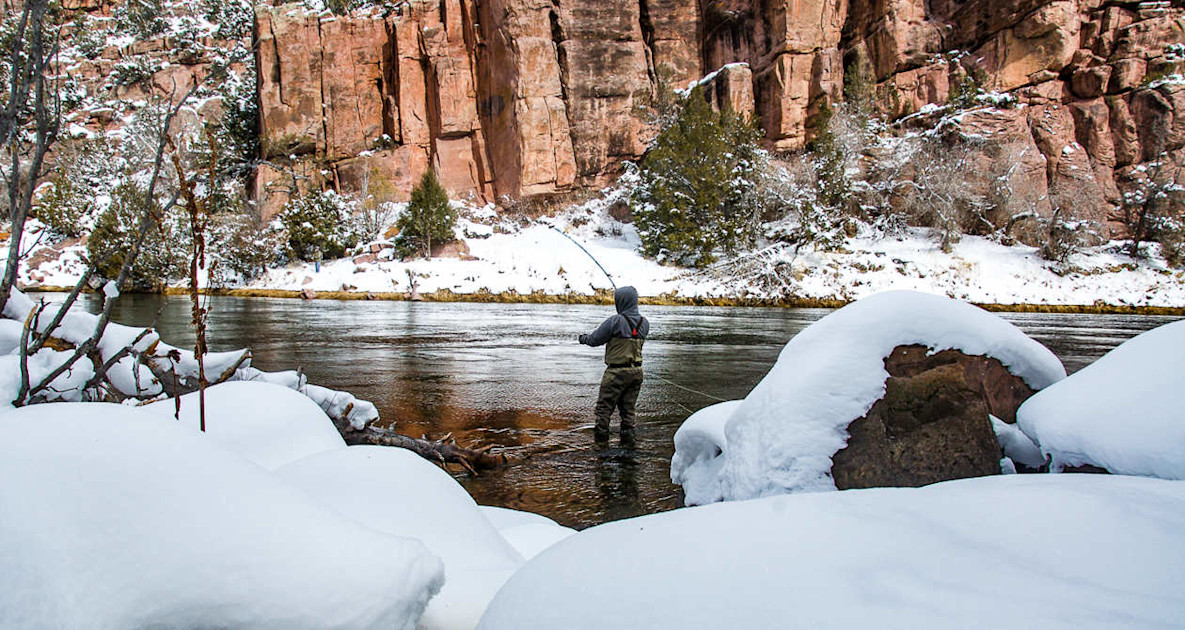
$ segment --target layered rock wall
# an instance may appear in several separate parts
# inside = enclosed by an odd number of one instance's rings
[[[1089,195],[1100,209],[1117,200],[1130,167],[1185,145],[1185,85],[1156,79],[1181,72],[1185,49],[1185,3],[1102,0],[779,0],[478,0],[411,1],[390,15],[316,16],[293,5],[258,10],[257,27],[263,143],[272,166],[259,171],[260,191],[270,183],[327,180],[335,187],[363,189],[378,177],[404,195],[430,163],[453,194],[491,200],[552,194],[605,183],[619,172],[622,161],[639,158],[652,131],[641,113],[663,80],[678,88],[722,68],[710,90],[714,102],[756,116],[772,149],[801,149],[812,136],[812,117],[822,102],[841,100],[846,68],[858,68],[877,95],[877,105],[894,119],[922,112],[969,85],[1012,94],[1022,107],[971,114],[963,123],[1007,145],[995,155],[1022,163],[1038,207],[1063,190]]]

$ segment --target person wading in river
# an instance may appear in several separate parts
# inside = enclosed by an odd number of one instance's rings
[[[638,293],[632,285],[615,289],[615,302],[617,314],[608,318],[592,333],[579,335],[579,343],[595,347],[605,345],[605,362],[607,366],[602,379],[595,411],[594,440],[599,443],[606,443],[609,438],[611,416],[615,407],[621,413],[620,436],[623,445],[632,446],[635,439],[635,406],[643,380],[642,359],[642,347],[649,330],[649,321],[638,312]]]

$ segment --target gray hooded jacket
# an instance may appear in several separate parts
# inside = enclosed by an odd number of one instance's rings
[[[641,341],[647,337],[649,330],[649,321],[638,311],[638,295],[636,289],[631,286],[619,287],[615,292],[615,303],[617,314],[608,318],[590,334],[582,334],[579,338],[580,343],[596,347],[606,344],[612,339],[639,339],[636,360],[640,362]],[[607,347],[606,362],[612,364],[609,349]]]

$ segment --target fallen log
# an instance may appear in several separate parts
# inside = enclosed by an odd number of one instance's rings
[[[490,453],[492,445],[477,449],[469,449],[444,440],[434,441],[409,437],[387,429],[368,426],[361,431],[349,430],[340,431],[348,444],[355,445],[364,444],[405,448],[429,460],[443,464],[456,463],[477,476],[481,470],[491,470],[506,465],[509,460],[505,455]]]

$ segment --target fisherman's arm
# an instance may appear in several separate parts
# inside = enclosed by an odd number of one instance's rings
[[[603,345],[608,342],[612,335],[613,323],[613,317],[609,317],[595,330],[589,334],[583,334],[579,336],[578,341],[583,344],[591,346],[598,346]]]

